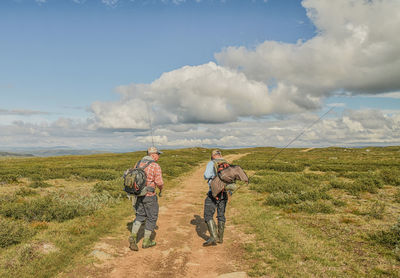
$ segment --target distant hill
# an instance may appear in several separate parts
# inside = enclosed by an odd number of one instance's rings
[[[35,155],[31,154],[20,153],[6,152],[1,152],[0,150],[0,157],[12,156],[15,157],[15,156],[22,157],[32,157]]]
[[[63,149],[44,149],[42,150],[34,150],[29,152],[33,153],[36,156],[46,157],[53,156],[76,155],[87,155],[94,154],[107,153],[106,151],[90,150],[83,150]]]
[[[29,157],[37,156],[42,157],[56,156],[73,155],[85,155],[105,153],[109,153],[110,152],[99,150],[87,150],[71,149],[67,147],[64,148],[60,147],[55,147],[53,148],[22,148],[6,150],[0,151],[0,157],[8,156]]]

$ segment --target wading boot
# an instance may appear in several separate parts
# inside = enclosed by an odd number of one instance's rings
[[[203,246],[209,246],[216,245],[217,233],[217,229],[216,224],[214,220],[209,220],[207,223],[208,229],[210,234],[210,238],[205,242],[204,241]]]
[[[151,238],[144,238],[142,245],[142,248],[148,248],[152,247],[156,245],[156,242],[155,241],[150,239]]]
[[[129,238],[129,244],[130,242],[129,248],[133,251],[137,251],[139,250],[137,244],[137,234],[131,234],[131,236]]]
[[[218,222],[218,238],[217,243],[218,243],[222,244],[223,242],[224,230],[225,226],[225,222]]]

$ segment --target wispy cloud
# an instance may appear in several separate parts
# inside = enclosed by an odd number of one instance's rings
[[[34,1],[40,5],[43,4],[47,2],[47,0],[36,0]]]
[[[387,98],[400,99],[400,91],[398,92],[393,92],[385,93],[377,95],[370,95],[366,97],[376,97]]]
[[[327,106],[332,107],[346,107],[346,104],[344,103],[330,103],[328,104],[327,105]]]
[[[283,147],[300,133],[304,127],[308,126],[320,117],[313,113],[306,112],[281,118],[255,121],[247,119],[236,122],[221,124],[181,124],[177,125],[169,124],[155,127],[153,139],[148,130],[138,131],[90,129],[91,120],[83,121],[61,118],[51,123],[28,123],[21,121],[16,121],[9,125],[0,125],[0,145],[4,147],[30,147],[37,146],[48,147],[60,145],[66,145],[73,148],[97,148],[113,150],[118,149],[145,149],[154,139],[155,145],[166,148],[201,146],[239,147],[254,146],[272,146]],[[390,145],[400,145],[400,111],[388,114],[378,110],[366,109],[364,110],[345,110],[334,117],[325,118],[304,133],[293,145],[305,147],[310,146],[316,147],[333,146]]]
[[[120,0],[101,0],[104,5],[105,3],[105,5],[113,7],[117,5],[119,1]]]
[[[23,109],[17,110],[19,109],[14,110],[0,109],[0,115],[17,115],[22,116],[39,115],[46,115],[51,114],[48,112],[39,111],[31,110],[27,110]]]

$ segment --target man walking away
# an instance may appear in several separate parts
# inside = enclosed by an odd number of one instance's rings
[[[210,235],[210,237],[207,241],[203,243],[203,246],[207,246],[216,245],[216,243],[223,243],[223,238],[226,219],[225,216],[225,210],[228,198],[226,191],[221,192],[214,198],[211,191],[210,183],[213,178],[217,175],[215,168],[215,164],[221,162],[226,162],[223,158],[220,150],[213,150],[211,156],[211,161],[207,163],[206,169],[204,173],[204,179],[208,181],[209,189],[207,196],[205,200],[204,209],[204,219],[207,224]],[[217,210],[218,230],[215,222],[213,218],[216,209]]]
[[[157,162],[161,153],[156,147],[150,147],[147,151],[147,156],[143,157],[136,165],[138,167],[148,166],[144,168],[146,175],[146,187],[147,193],[143,196],[138,197],[135,205],[136,217],[133,223],[131,236],[129,238],[130,245],[129,248],[134,251],[138,251],[137,238],[138,232],[142,224],[145,222],[145,230],[142,248],[147,248],[155,246],[156,242],[150,239],[150,237],[155,228],[158,217],[159,207],[156,192],[156,187],[158,187],[160,191],[159,196],[161,196],[161,192],[164,184],[163,181],[161,168]]]

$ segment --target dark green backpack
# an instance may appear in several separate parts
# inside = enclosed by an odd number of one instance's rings
[[[155,161],[150,161],[146,163],[143,167],[139,167],[141,161],[139,161],[134,168],[131,168],[125,171],[123,178],[124,178],[124,191],[128,193],[129,194],[140,195],[140,194],[145,187],[147,178],[146,174],[144,170],[149,165]]]

